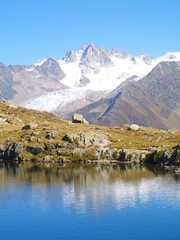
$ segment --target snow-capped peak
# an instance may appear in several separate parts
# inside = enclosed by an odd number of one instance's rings
[[[104,90],[112,90],[124,81],[129,78],[135,75],[137,76],[136,80],[143,78],[146,75],[160,62],[165,61],[180,61],[180,52],[168,52],[164,55],[156,59],[152,59],[151,57],[146,54],[137,56],[132,56],[127,52],[116,49],[115,48],[110,51],[104,48],[102,48],[93,43],[88,44],[83,44],[80,50],[72,50],[67,52],[65,57],[61,60],[57,60],[53,59],[54,65],[55,67],[58,63],[64,74],[64,79],[60,82],[68,87],[73,88],[80,88],[90,89],[95,91]],[[44,62],[49,62],[50,66],[49,58],[45,58],[33,64],[36,66],[44,66]]]
[[[115,49],[111,51],[104,48],[99,47],[93,43],[88,45],[84,43],[80,50],[74,50],[68,51],[63,59],[57,60],[49,58],[45,58],[36,62],[32,67],[27,69],[27,72],[37,71],[39,75],[46,77],[55,79],[69,89],[63,90],[61,89],[55,92],[46,93],[38,98],[26,102],[26,107],[50,111],[56,111],[57,107],[66,108],[66,104],[73,105],[78,99],[78,102],[85,103],[84,99],[88,94],[93,95],[93,92],[99,95],[98,91],[106,93],[113,90],[123,82],[129,79],[133,79],[133,81],[137,81],[141,79],[151,72],[154,67],[159,63],[163,61],[180,61],[180,52],[169,52],[162,56],[155,59],[153,59],[146,54],[137,56],[133,56],[126,52]]]
[[[124,59],[128,57],[129,55],[129,53],[125,51],[120,51],[119,49],[115,48],[113,48],[111,52],[111,54],[115,57]]]
[[[39,59],[36,63],[32,64],[35,66],[40,66],[44,64],[48,59],[49,58],[44,58],[40,60]]]
[[[158,61],[180,61],[180,52],[167,52],[166,54],[162,56],[157,58]]]

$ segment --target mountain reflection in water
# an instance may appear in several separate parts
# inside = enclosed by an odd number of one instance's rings
[[[1,163],[0,168],[0,192],[1,196],[0,201],[2,207],[8,196],[8,191],[11,196],[13,190],[15,198],[11,201],[22,203],[26,200],[32,206],[37,205],[45,211],[49,209],[54,204],[58,204],[63,203],[67,210],[72,209],[79,212],[87,212],[96,214],[108,211],[108,206],[113,205],[115,209],[120,210],[127,207],[133,207],[137,206],[139,202],[145,204],[151,200],[159,202],[165,206],[176,205],[176,208],[180,206],[180,194],[179,181],[173,176],[166,173],[161,169],[150,166],[122,165],[63,165],[65,166],[52,165],[24,164],[20,165],[5,163],[7,164]],[[20,195],[18,197],[18,191],[22,191],[22,188],[28,188],[28,194]],[[6,194],[3,195],[4,189],[6,189]]]

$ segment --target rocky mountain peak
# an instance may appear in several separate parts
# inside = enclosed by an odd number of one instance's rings
[[[101,48],[96,45],[93,43],[91,43],[91,44],[87,46],[82,54],[80,66],[81,66],[82,70],[83,73],[92,72],[92,71],[95,72],[100,70],[100,68],[104,67],[108,67],[113,66],[113,62],[110,58],[111,54],[107,49]]]
[[[67,63],[72,63],[77,61],[78,59],[79,51],[71,50],[67,52],[65,57],[62,59]]]
[[[145,54],[146,55],[142,55],[142,60],[145,64],[150,65],[153,63],[153,60],[149,55]]]
[[[115,57],[121,58],[124,59],[128,57],[129,55],[129,53],[125,51],[120,51],[119,49],[113,48],[111,52],[111,54]]]
[[[64,79],[65,75],[58,63],[55,59],[51,58],[47,58],[44,62],[41,62],[43,63],[35,66],[35,67],[41,75],[48,77],[54,78],[58,80]]]
[[[81,49],[84,53],[85,49],[89,46],[87,44],[83,44],[81,48]]]

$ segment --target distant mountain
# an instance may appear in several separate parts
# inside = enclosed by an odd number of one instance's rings
[[[91,123],[105,125],[114,125],[135,123],[140,125],[151,126],[157,128],[180,128],[180,91],[179,93],[180,85],[180,62],[161,62],[145,77],[137,82],[131,81],[128,85],[120,86],[100,100],[79,110]]]
[[[11,71],[9,71],[8,66],[7,68],[4,64],[0,63],[0,99],[12,99],[16,93],[16,91],[12,88],[16,85],[15,84],[13,80],[13,77],[11,73]]]
[[[3,84],[3,81],[10,83],[9,88],[10,93],[14,93],[11,96],[3,94],[2,98],[7,99],[12,99],[19,104],[23,104],[27,100],[34,97],[37,97],[45,93],[67,88],[67,87],[63,85],[60,81],[65,77],[65,75],[61,68],[57,62],[57,61],[51,58],[46,58],[30,66],[11,65],[6,67],[4,65],[4,69],[6,69],[6,77],[8,78],[8,82],[5,79],[0,81],[0,84]],[[4,74],[0,69],[0,75]]]
[[[174,127],[180,128],[178,104],[179,94],[177,90],[179,86],[179,68],[177,65],[180,60],[180,53],[168,53],[156,59],[152,59],[148,55],[132,56],[127,52],[116,49],[108,50],[92,43],[88,45],[84,44],[80,50],[72,50],[68,51],[63,59],[45,58],[29,66],[10,66],[0,65],[0,99],[12,99],[17,103],[28,108],[49,111],[65,117],[70,117],[71,113],[76,111],[83,112],[90,121],[98,124],[115,125],[126,123],[136,123],[151,126],[165,128],[170,127],[170,120]]]

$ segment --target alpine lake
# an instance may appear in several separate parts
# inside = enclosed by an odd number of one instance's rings
[[[1,162],[0,165],[0,240],[71,240],[75,239],[80,240],[112,239],[157,240],[171,240],[180,239],[180,175],[176,175],[165,171],[159,167],[153,166],[122,164],[84,164],[44,165],[28,163],[23,163],[19,164],[15,163]]]

